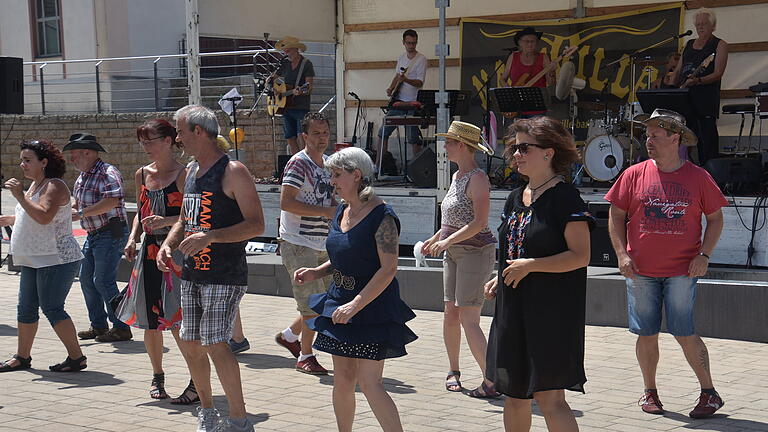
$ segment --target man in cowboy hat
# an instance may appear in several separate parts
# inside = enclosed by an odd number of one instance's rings
[[[306,45],[300,42],[296,37],[287,36],[276,43],[275,48],[283,51],[286,57],[282,61],[277,74],[284,80],[292,97],[287,101],[283,116],[284,137],[288,142],[290,153],[295,154],[304,146],[297,142],[301,126],[301,121],[310,109],[310,94],[312,89],[315,73],[312,62],[299,53],[306,51]],[[302,88],[306,84],[306,88]]]
[[[618,258],[620,272],[626,277],[630,332],[637,334],[636,352],[645,387],[640,406],[645,413],[658,414],[664,413],[656,385],[656,370],[659,358],[658,341],[663,305],[666,313],[667,329],[679,343],[701,386],[698,403],[689,415],[693,418],[709,417],[723,405],[723,401],[714,388],[710,371],[708,350],[700,337],[695,333],[693,313],[697,279],[706,274],[709,261],[723,228],[722,207],[727,205],[727,201],[707,171],[679,157],[679,146],[695,146],[698,138],[685,124],[685,118],[672,110],[656,109],[650,117],[641,114],[633,121],[646,127],[646,147],[650,159],[631,166],[623,172],[605,197],[611,204],[609,215],[609,233]],[[702,214],[707,221],[702,240]]]
[[[505,68],[501,78],[501,83],[508,83],[512,86],[523,86],[531,79],[540,72],[549,66],[550,62],[550,58],[539,50],[539,42],[543,33],[537,31],[532,27],[527,27],[516,32],[513,39],[518,50],[517,52],[511,52],[507,60]],[[555,78],[554,69],[533,83],[532,87],[546,88],[555,85]],[[534,112],[524,112],[518,113],[523,117],[527,117],[545,114],[545,111],[536,111]]]
[[[74,202],[73,207],[73,219],[79,219],[82,227],[88,234],[82,250],[84,256],[79,277],[90,320],[90,329],[78,333],[79,339],[94,339],[99,342],[111,342],[128,340],[132,338],[131,330],[127,325],[117,319],[109,302],[118,292],[116,281],[116,273],[128,235],[122,176],[118,169],[100,159],[99,152],[106,152],[93,135],[85,133],[75,133],[69,139],[69,143],[62,149],[69,152],[71,162],[80,172],[73,189]],[[113,323],[113,329],[109,329],[107,319]]]

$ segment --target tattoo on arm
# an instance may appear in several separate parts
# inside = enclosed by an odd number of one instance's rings
[[[386,215],[382,221],[375,235],[376,244],[384,253],[398,255],[399,236],[396,224],[392,216]]]

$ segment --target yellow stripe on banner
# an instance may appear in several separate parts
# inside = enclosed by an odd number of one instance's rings
[[[667,4],[630,11],[592,17],[568,19],[546,20],[518,21],[503,21],[472,18],[462,18],[460,24],[464,22],[479,23],[526,26],[537,25],[549,25],[554,26],[593,22],[625,17],[635,15],[658,11],[680,8],[682,12],[686,9],[684,2],[673,2]],[[681,18],[685,16],[681,12]]]

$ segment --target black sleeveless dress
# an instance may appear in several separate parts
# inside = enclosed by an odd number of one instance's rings
[[[190,163],[185,185],[184,198],[185,237],[200,232],[205,232],[215,229],[225,228],[242,222],[244,218],[236,201],[225,194],[222,188],[222,181],[225,170],[230,160],[228,155],[224,155],[203,175],[197,179],[198,162]],[[246,286],[247,282],[247,270],[245,249],[246,241],[230,243],[213,243],[193,256],[186,257],[182,271],[182,280],[208,284]]]
[[[699,140],[698,147],[700,165],[704,165],[708,160],[719,156],[719,134],[716,121],[719,116],[720,106],[720,100],[721,80],[712,83],[690,87],[689,93],[692,101],[693,117],[686,119],[687,124],[697,136]],[[693,47],[694,40],[688,40],[682,54],[682,66],[680,72],[681,79],[686,76],[697,67],[710,55],[716,52],[720,39],[713,35],[700,51]],[[698,76],[703,77],[714,72],[715,62],[714,61]]]

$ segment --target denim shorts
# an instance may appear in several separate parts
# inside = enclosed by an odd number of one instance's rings
[[[283,113],[283,121],[284,139],[296,138],[301,131],[301,122],[305,116],[309,113],[309,110],[293,109],[286,109]]]
[[[691,278],[686,276],[664,277],[650,277],[637,275],[635,280],[626,278],[627,290],[629,325],[630,332],[643,336],[655,335],[660,332],[663,305],[667,323],[667,331],[674,336],[690,336],[694,334],[694,307],[696,292],[697,278]]]

